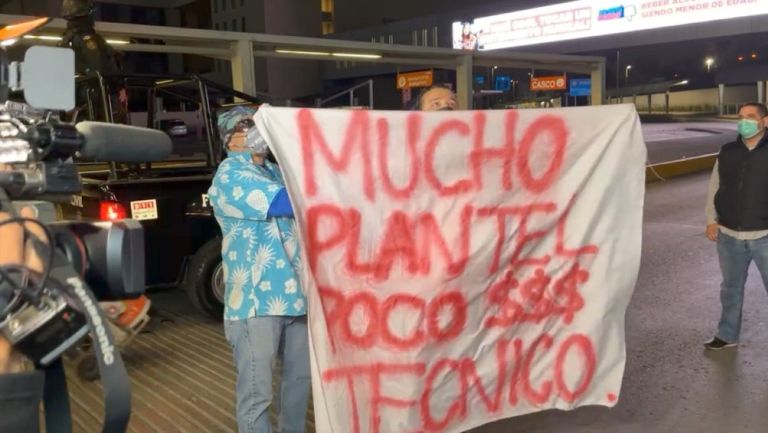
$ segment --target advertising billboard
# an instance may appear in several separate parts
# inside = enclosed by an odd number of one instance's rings
[[[479,18],[471,22],[453,22],[453,45],[455,49],[476,50],[490,50],[539,44],[682,25],[768,14],[768,0],[652,0],[623,2],[616,0],[579,0],[570,2]]]

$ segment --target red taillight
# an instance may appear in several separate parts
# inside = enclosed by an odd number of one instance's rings
[[[111,201],[100,201],[100,212],[99,216],[101,220],[106,221],[124,219],[128,216],[126,210],[120,203]]]

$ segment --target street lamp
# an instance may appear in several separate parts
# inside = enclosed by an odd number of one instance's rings
[[[630,72],[631,68],[632,70],[632,65],[627,65],[625,68],[625,87],[629,86],[628,85],[628,80]]]
[[[710,72],[711,68],[715,61],[715,59],[711,57],[707,57],[705,60],[705,64],[707,68],[707,72]]]

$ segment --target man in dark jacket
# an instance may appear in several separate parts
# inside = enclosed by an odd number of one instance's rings
[[[768,290],[768,136],[766,129],[768,110],[763,103],[747,103],[740,107],[738,129],[739,135],[736,141],[724,145],[721,149],[711,178],[707,203],[707,237],[716,243],[723,280],[721,286],[721,296],[722,311],[717,333],[704,347],[714,350],[737,346],[740,337],[744,288],[750,263],[754,261],[763,279],[764,285]]]

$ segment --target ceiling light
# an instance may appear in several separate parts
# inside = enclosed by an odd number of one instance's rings
[[[62,36],[52,35],[25,35],[23,39],[28,39],[48,41],[60,41],[63,39]],[[117,39],[106,39],[106,43],[113,45],[125,45],[130,44],[130,41]]]
[[[382,58],[382,55],[378,54],[368,54],[348,53],[332,53],[332,56],[337,57],[359,58],[370,59],[377,59]]]
[[[292,50],[276,49],[275,51],[276,53],[285,54],[303,55],[318,56],[328,56],[332,54],[327,52],[313,51]]]
[[[33,39],[51,41],[61,41],[62,37],[61,36],[49,35],[26,35],[25,34],[24,39]]]

